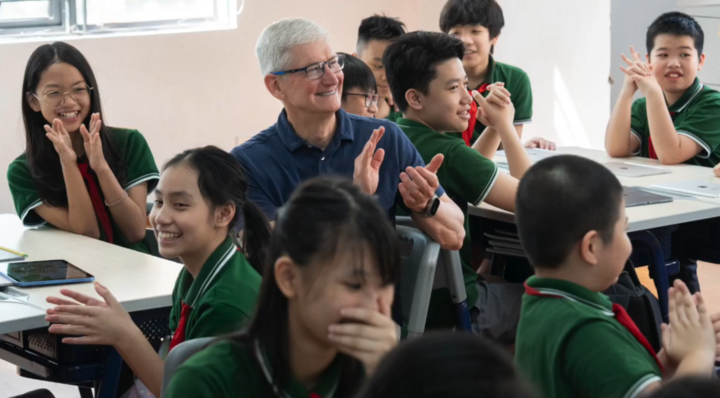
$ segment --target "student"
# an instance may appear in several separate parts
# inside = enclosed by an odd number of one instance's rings
[[[74,47],[61,41],[41,46],[33,52],[28,62],[23,83],[22,106],[26,138],[26,151],[9,165],[7,178],[17,213],[27,227],[48,223],[60,229],[80,234],[144,252],[150,252],[143,242],[146,231],[146,196],[155,186],[159,177],[153,156],[143,136],[136,130],[107,127],[103,119],[99,88],[92,70],[84,56]]]
[[[253,313],[261,282],[260,270],[265,261],[270,231],[264,215],[246,196],[248,182],[238,161],[231,155],[215,147],[210,146],[184,151],[165,164],[155,195],[155,204],[150,215],[150,220],[158,240],[160,253],[167,258],[180,258],[184,266],[177,280],[172,296],[173,304],[170,316],[170,329],[174,332],[169,349],[186,340],[224,334],[238,330]],[[78,302],[52,297],[47,301],[58,306],[48,310],[47,321],[52,323],[49,332],[79,336],[63,338],[65,344],[97,344],[114,346],[133,371],[155,396],[160,396],[164,361],[151,347],[130,316],[103,285],[96,283],[94,287],[103,300],[98,300],[64,288],[60,293]],[[241,252],[234,244],[230,235],[236,219],[236,214],[242,214],[246,232]]]
[[[337,53],[344,58],[345,65],[343,69],[344,81],[342,91],[342,109],[351,114],[374,118],[378,110],[378,104],[379,96],[377,89],[376,81],[372,71],[366,64],[357,58],[343,53]]]
[[[464,398],[528,398],[536,396],[530,393],[524,382],[514,367],[511,357],[503,350],[489,341],[468,333],[434,332],[402,344],[386,356],[378,367],[377,371],[369,381],[358,398],[434,398],[441,397]]]
[[[705,62],[703,51],[704,35],[701,27],[691,16],[677,12],[669,12],[658,17],[648,29],[646,62],[631,48],[631,60],[622,55],[628,67],[622,69],[626,76],[619,96],[607,128],[605,146],[609,156],[618,157],[637,155],[657,159],[664,164],[677,164],[684,163],[712,167],[720,162],[720,93],[701,83],[697,77]],[[644,97],[633,102],[634,93],[640,89]]]
[[[710,377],[716,353],[715,332],[700,292],[692,296],[682,281],[676,281],[669,293],[670,326],[663,325],[663,348],[657,355],[621,306],[611,303],[607,296],[600,293],[616,282],[631,252],[631,244],[626,232],[627,222],[621,185],[615,176],[601,165],[581,157],[562,155],[540,161],[526,173],[518,188],[516,218],[521,243],[536,273],[527,280],[517,338],[515,359],[518,366],[547,397],[635,397],[657,388],[664,373],[670,377],[689,375]]]
[[[385,68],[382,63],[383,53],[392,40],[405,34],[405,25],[396,18],[392,18],[381,15],[375,15],[362,20],[358,32],[358,38],[356,47],[356,51],[353,55],[358,57],[370,67],[375,76],[376,81],[380,98],[376,117],[395,121],[402,116],[395,105],[389,85],[386,76]]]
[[[607,128],[605,146],[609,156],[618,157],[637,155],[657,159],[664,164],[675,164],[684,163],[712,167],[720,161],[720,93],[702,84],[697,77],[697,73],[704,65],[705,56],[702,52],[704,35],[700,25],[690,16],[677,12],[671,12],[659,16],[647,30],[647,63],[641,61],[640,56],[631,48],[632,60],[622,57],[629,66],[620,69],[627,75]],[[683,257],[679,276],[693,292],[700,290],[696,260]],[[633,96],[638,89],[645,96],[633,102]]]
[[[533,113],[532,108],[533,101],[530,81],[527,74],[519,68],[495,61],[493,55],[494,46],[498,43],[504,23],[503,11],[495,0],[449,0],[442,9],[439,23],[441,31],[462,40],[465,47],[463,66],[468,77],[468,87],[479,92],[484,96],[489,95],[488,87],[498,82],[502,82],[505,89],[512,94],[511,98],[515,111],[513,122],[517,135],[521,138],[524,124],[531,122]],[[486,128],[482,121],[475,122],[474,131],[466,133],[467,145],[474,144]],[[546,149],[554,149],[554,144],[535,138],[529,145]],[[454,136],[460,137],[461,133],[453,133]],[[494,141],[499,144],[499,136]],[[491,128],[488,133],[494,133]]]
[[[476,92],[475,97],[480,104],[480,119],[495,129],[503,140],[510,168],[510,175],[498,172],[497,166],[477,151],[446,133],[467,129],[470,105],[473,100],[466,88],[467,77],[462,65],[465,50],[462,41],[442,33],[412,32],[397,39],[386,49],[383,61],[393,96],[404,117],[396,121],[424,159],[430,159],[440,153],[445,159],[443,166],[438,172],[438,178],[450,198],[460,207],[465,217],[466,237],[460,250],[469,304],[477,327],[495,339],[512,340],[519,313],[522,285],[488,284],[481,280],[471,266],[471,240],[469,229],[468,203],[478,205],[483,201],[508,211],[513,211],[518,180],[530,166],[530,161],[513,127],[513,106],[508,92],[500,85],[492,86],[487,99]],[[451,298],[448,289],[439,289],[433,292],[428,318],[428,327],[453,327],[455,319]]]
[[[697,398],[720,397],[720,382],[716,379],[712,380],[704,377],[687,377],[674,380],[668,383],[652,394],[649,398]]]
[[[390,317],[390,307],[393,297],[393,282],[400,271],[400,250],[395,231],[374,199],[348,180],[322,177],[304,182],[281,211],[271,238],[268,267],[265,272],[257,311],[249,329],[232,337],[218,341],[194,356],[178,369],[171,381],[166,396],[170,398],[276,397],[295,398],[320,397],[344,398],[354,396],[368,374],[372,376],[382,356],[397,344],[396,326]]]

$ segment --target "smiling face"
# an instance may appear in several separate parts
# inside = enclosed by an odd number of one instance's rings
[[[423,121],[436,131],[443,132],[463,131],[467,129],[470,116],[469,111],[471,107],[472,98],[467,90],[467,78],[461,61],[457,57],[443,62],[436,66],[436,76],[430,83],[426,94],[418,93],[422,109],[415,111]]]
[[[215,221],[221,208],[213,209],[203,197],[198,186],[198,172],[185,163],[181,163],[164,170],[154,192],[155,198],[155,203],[149,217],[152,226],[158,241],[160,254],[166,258],[180,258],[186,264],[186,258],[194,257],[201,253],[206,252],[219,235],[227,236],[227,227],[218,227]]]
[[[51,124],[54,119],[60,119],[68,133],[77,132],[90,113],[91,101],[87,83],[78,69],[68,63],[55,63],[42,73],[41,78],[34,92],[27,95],[27,100],[31,108],[37,112],[41,112],[45,120]]]
[[[304,72],[294,73],[283,76],[276,76],[282,99],[285,106],[289,111],[296,110],[307,113],[316,114],[334,113],[340,109],[342,88],[344,77],[343,71],[333,72],[325,65],[325,72],[322,78],[311,81]],[[315,64],[328,61],[338,56],[326,41],[312,43],[296,46],[290,50],[292,62],[288,70],[303,68]]]
[[[692,36],[679,36],[667,34],[660,34],[655,38],[654,45],[648,60],[653,68],[652,72],[655,77],[662,88],[666,92],[674,94],[682,94],[692,85],[698,73],[704,66],[705,54],[699,56]]]
[[[473,70],[480,66],[487,65],[492,47],[498,43],[499,36],[490,39],[490,34],[488,29],[481,25],[464,25],[454,27],[449,30],[448,34],[461,40],[465,47],[465,52],[463,60],[463,65],[466,70]]]

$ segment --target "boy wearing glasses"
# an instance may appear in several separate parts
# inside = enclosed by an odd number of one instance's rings
[[[378,110],[378,102],[379,96],[376,81],[371,69],[362,61],[357,58],[342,53],[338,55],[344,56],[345,64],[343,71],[344,75],[344,81],[342,95],[342,109],[348,113],[366,117],[374,118]]]

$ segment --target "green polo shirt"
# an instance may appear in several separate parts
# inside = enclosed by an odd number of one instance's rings
[[[229,235],[207,260],[196,279],[184,267],[178,278],[172,296],[173,304],[170,316],[170,330],[175,331],[180,320],[183,302],[192,308],[185,327],[185,340],[198,338],[216,336],[233,332],[239,330],[248,319],[252,317],[261,283],[261,277],[246,259],[242,252],[238,251]]]
[[[505,83],[505,87],[511,94],[511,100],[515,109],[514,124],[519,125],[530,123],[533,115],[533,103],[531,83],[527,74],[520,68],[495,61],[492,55],[490,55],[485,81],[473,90],[479,89],[484,84],[493,84],[497,82],[501,82]],[[472,142],[474,142],[486,128],[479,120],[476,123],[473,134]],[[462,138],[462,133],[452,133],[453,137]],[[490,93],[487,91],[481,95],[486,97]]]
[[[713,167],[720,162],[720,93],[704,85],[696,78],[694,82],[686,91],[680,99],[668,108],[677,133],[693,140],[702,148],[699,154],[683,163],[709,167]],[[639,150],[634,155],[649,157],[650,134],[647,113],[646,97],[635,100],[632,106],[631,132],[641,143]]]
[[[498,169],[495,163],[485,158],[477,151],[465,145],[463,141],[446,134],[438,133],[422,123],[407,119],[401,118],[397,123],[417,149],[426,164],[438,153],[444,154],[444,161],[437,174],[439,181],[450,198],[459,206],[465,216],[464,224],[466,235],[460,253],[469,306],[474,305],[478,297],[478,289],[476,284],[478,276],[471,266],[472,257],[471,238],[469,226],[468,203],[478,205],[485,199],[492,188],[498,176]],[[428,328],[453,328],[456,320],[449,289],[436,289],[431,296],[427,325]]]
[[[395,106],[390,106],[391,111],[389,115],[385,119],[397,123],[398,118],[399,119],[403,117],[402,112],[398,111],[396,111]]]
[[[524,295],[516,342],[515,360],[517,365],[537,388],[547,397],[560,398],[583,397],[587,398],[626,397],[635,397],[649,384],[661,380],[662,373],[654,359],[632,334],[615,320],[611,303],[607,296],[567,281],[539,278],[533,276],[526,281],[526,285],[542,293],[559,297],[548,297]]]
[[[312,391],[303,386],[300,382],[293,378],[284,390],[279,389],[276,394],[273,389],[272,373],[267,366],[268,361],[257,343],[248,348],[246,344],[225,340],[211,345],[192,357],[179,368],[169,384],[166,398],[309,398],[313,392],[323,398],[333,398],[341,376],[342,358],[339,354],[331,365],[321,376]]]
[[[111,137],[119,155],[123,160],[127,168],[126,181],[123,185],[123,189],[127,190],[139,184],[147,183],[149,193],[155,188],[159,179],[159,173],[152,153],[142,134],[135,130],[111,128]],[[26,226],[39,226],[47,223],[33,209],[44,204],[28,167],[26,154],[22,154],[11,163],[7,172],[7,178],[17,214]],[[114,221],[110,210],[106,208],[113,230],[115,244],[142,252],[149,253],[148,249],[142,241],[131,245]],[[101,227],[101,239],[105,241],[104,232]],[[93,171],[93,176],[97,179]]]

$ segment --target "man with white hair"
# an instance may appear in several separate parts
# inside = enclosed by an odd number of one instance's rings
[[[461,247],[464,239],[463,213],[445,193],[436,175],[444,156],[438,155],[426,166],[415,148],[397,125],[389,121],[366,118],[348,114],[341,109],[344,59],[332,50],[325,30],[314,22],[299,18],[286,18],[273,23],[263,31],[257,43],[256,51],[267,90],[285,106],[275,124],[234,149],[231,153],[239,159],[247,172],[249,184],[248,197],[261,207],[271,221],[275,219],[277,210],[288,200],[293,190],[305,180],[319,175],[330,174],[349,177],[368,194],[375,195],[393,222],[397,205],[409,209],[416,224],[446,249],[456,250]]]

